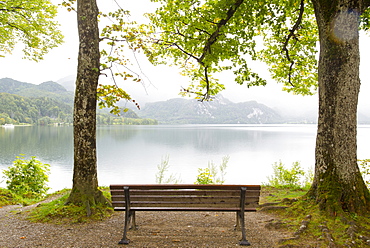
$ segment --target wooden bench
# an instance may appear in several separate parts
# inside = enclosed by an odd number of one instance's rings
[[[236,227],[241,227],[242,237],[239,245],[250,245],[246,237],[244,212],[256,211],[256,207],[258,206],[261,186],[257,185],[207,185],[185,184],[149,184],[145,185],[110,185],[110,190],[112,198],[112,204],[115,211],[125,211],[125,220],[123,236],[119,244],[128,244],[127,233],[130,223],[132,227],[136,228],[135,215],[135,211],[206,211],[229,212],[236,212]]]

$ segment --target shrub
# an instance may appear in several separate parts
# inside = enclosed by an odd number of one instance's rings
[[[305,173],[298,162],[293,162],[291,169],[287,169],[284,164],[280,161],[279,162],[275,162],[273,165],[273,175],[270,177],[268,177],[269,185],[274,187],[281,188],[300,188],[303,186],[301,181],[301,177],[305,175]],[[312,183],[311,182],[307,182],[307,178],[306,180],[305,185]]]
[[[370,159],[365,159],[363,160],[358,160],[359,164],[359,168],[365,183],[369,189],[370,187]]]
[[[305,172],[303,183],[302,185],[303,187],[308,189],[311,186],[314,179],[314,171],[311,166],[307,172]]]
[[[168,170],[170,166],[169,165],[169,157],[167,154],[164,159],[163,157],[161,160],[161,163],[158,165],[157,166],[158,171],[155,176],[156,176],[156,183],[161,184],[166,184],[171,183],[176,184],[182,181],[180,180],[182,179],[176,177],[174,174],[172,174],[167,178],[165,178],[165,174]]]
[[[200,185],[209,184],[213,184],[213,176],[210,172],[210,169],[208,168],[203,168],[205,169],[199,168],[198,167],[198,172],[197,179],[195,183],[196,184],[202,184]]]
[[[15,194],[24,198],[34,199],[35,198],[42,198],[47,192],[48,188],[47,186],[49,170],[50,165],[44,164],[39,161],[34,156],[29,160],[25,160],[24,157],[19,157],[14,161],[12,166],[9,167],[3,171],[4,177],[6,180],[7,189]]]
[[[198,168],[198,172],[197,179],[195,183],[196,184],[223,184],[225,181],[226,170],[229,159],[229,156],[225,156],[222,158],[222,162],[217,168],[215,165],[212,160],[209,162],[207,168]]]

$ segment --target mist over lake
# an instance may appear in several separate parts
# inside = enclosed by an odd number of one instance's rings
[[[114,183],[155,183],[155,175],[158,171],[157,166],[168,155],[170,168],[165,177],[173,174],[184,183],[194,183],[198,174],[198,168],[206,168],[209,162],[219,165],[225,155],[230,157],[226,172],[226,183],[233,184],[260,184],[267,181],[267,177],[272,175],[272,164],[280,160],[289,168],[294,161],[299,161],[304,169],[314,168],[314,158],[316,131],[316,125],[157,125],[155,126],[98,126],[97,131],[98,173],[99,185],[108,185]],[[69,126],[56,127],[50,126],[26,126],[28,127],[0,128],[0,170],[8,168],[19,154],[25,154],[25,157],[36,156],[39,161],[52,165],[49,185],[52,191],[72,187],[73,156],[73,127]],[[370,125],[358,125],[358,159],[370,158],[368,150],[370,138]],[[5,187],[5,182],[1,182],[0,186]]]

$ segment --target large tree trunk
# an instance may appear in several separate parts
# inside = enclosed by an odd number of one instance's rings
[[[99,33],[97,17],[98,11],[96,0],[77,0],[77,7],[78,28],[79,36],[79,47],[78,66],[75,95],[74,110],[74,162],[73,185],[72,191],[68,199],[67,203],[84,204],[87,210],[88,216],[90,213],[90,207],[99,202],[106,202],[106,200],[98,189],[97,170],[96,139],[96,96],[99,74],[100,59],[99,44]]]
[[[319,109],[318,130],[316,144],[316,153],[315,176],[313,184],[307,196],[316,200],[321,209],[332,215],[340,214],[343,210],[360,214],[370,210],[370,195],[360,173],[357,162],[357,112],[358,96],[360,88],[359,69],[360,58],[359,51],[359,35],[358,30],[360,13],[363,9],[361,1],[351,0],[328,1],[320,0],[313,0],[320,38],[319,79]]]

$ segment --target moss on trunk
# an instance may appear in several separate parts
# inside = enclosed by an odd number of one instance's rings
[[[111,206],[111,204],[109,200],[105,198],[103,194],[100,190],[96,188],[94,189],[90,187],[88,187],[80,189],[76,187],[74,187],[71,192],[65,204],[69,204],[71,203],[84,206],[87,216],[89,216],[92,214],[91,207],[96,205],[99,204],[106,204],[110,206]]]
[[[319,29],[320,43],[319,74],[319,109],[318,130],[316,144],[315,178],[312,186],[307,196],[315,200],[319,205],[321,210],[326,211],[329,215],[336,216],[344,211],[360,214],[366,214],[370,209],[370,194],[364,183],[357,164],[357,108],[360,85],[359,70],[360,59],[359,50],[359,35],[358,30],[361,1],[347,0],[332,1],[314,0],[315,13]]]
[[[357,178],[356,182],[352,183],[342,183],[339,179],[338,175],[330,174],[332,175],[325,175],[326,179],[321,181],[321,183],[314,183],[306,195],[307,198],[312,199],[319,205],[320,210],[327,213],[328,215],[333,217],[341,215],[345,212],[356,213],[360,215],[368,215],[370,208],[370,197],[369,192],[366,186],[363,181],[361,176]]]

